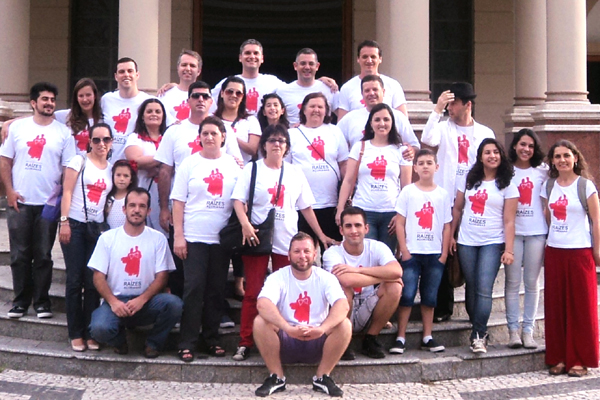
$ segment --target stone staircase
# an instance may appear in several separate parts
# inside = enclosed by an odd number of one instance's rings
[[[175,329],[170,336],[166,351],[158,359],[148,360],[141,355],[145,336],[144,329],[128,330],[130,354],[122,356],[114,354],[109,348],[96,352],[74,353],[68,344],[64,298],[65,269],[60,246],[56,243],[53,253],[55,263],[51,296],[54,315],[52,319],[38,319],[34,314],[18,319],[7,319],[6,314],[12,304],[12,281],[9,264],[8,239],[5,220],[0,218],[0,366],[18,369],[96,377],[122,379],[138,379],[232,383],[261,383],[267,372],[263,362],[256,351],[245,362],[235,362],[230,358],[237,346],[239,327],[222,330],[222,344],[227,352],[226,358],[212,358],[186,363],[180,362],[175,353],[178,333]],[[434,354],[418,350],[421,334],[421,323],[417,320],[410,322],[407,333],[407,351],[402,355],[387,355],[385,359],[375,360],[359,355],[355,361],[341,361],[334,371],[335,380],[346,383],[385,383],[415,381],[433,381],[447,379],[481,377],[538,370],[544,368],[544,350],[543,341],[544,323],[543,306],[536,317],[536,338],[541,347],[533,350],[507,348],[508,335],[504,310],[504,270],[501,269],[494,287],[493,308],[489,323],[490,340],[487,354],[475,355],[468,349],[470,328],[464,305],[464,287],[456,289],[454,315],[450,321],[434,324],[434,338],[446,347],[446,352]],[[311,365],[294,365],[286,368],[290,383],[305,382],[314,374],[315,367]],[[381,332],[380,339],[386,347],[391,346],[396,336],[396,326]],[[240,302],[229,298],[232,318],[239,323]],[[362,338],[356,335],[351,343],[354,348],[359,349]],[[543,290],[539,301],[543,304]]]

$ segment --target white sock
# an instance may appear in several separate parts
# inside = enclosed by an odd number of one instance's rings
[[[405,344],[405,338],[403,337],[398,336],[396,339],[398,341],[403,342],[401,343]]]
[[[432,339],[432,336],[430,335],[423,337],[422,342],[425,344],[430,340]]]

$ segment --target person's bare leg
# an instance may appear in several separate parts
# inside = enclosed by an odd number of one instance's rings
[[[325,341],[323,348],[323,353],[321,361],[317,369],[316,376],[321,377],[325,374],[330,375],[336,365],[350,342],[352,335],[352,325],[348,319],[345,319],[333,329]]]
[[[279,378],[283,378],[284,376],[283,370],[280,358],[280,341],[276,327],[268,323],[259,315],[255,318],[253,326],[253,334],[255,343],[263,359],[270,374],[276,374]]]
[[[398,331],[397,336],[401,337],[406,338],[406,332],[407,326],[410,316],[412,307],[404,307],[400,306],[398,310]]]
[[[377,336],[396,310],[398,306],[402,291],[402,288],[400,284],[395,282],[385,282],[380,284],[377,294],[379,296],[379,300],[372,314],[371,321],[367,334]]]
[[[349,310],[347,316],[350,320],[352,314],[353,306],[354,290],[353,288],[343,287],[342,285],[342,289],[343,289],[349,304]]]
[[[434,312],[434,308],[429,306],[421,305],[421,311],[423,327],[423,337],[430,336],[432,336],[432,331]]]

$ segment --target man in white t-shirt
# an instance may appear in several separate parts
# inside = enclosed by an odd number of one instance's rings
[[[386,87],[384,102],[391,107],[400,111],[408,117],[405,94],[400,84],[397,80],[382,74],[379,74],[378,69],[382,61],[382,49],[376,41],[370,40],[365,40],[358,45],[357,54],[358,54],[357,61],[361,70],[360,74],[352,78],[344,84],[340,90],[338,106],[336,113],[340,121],[348,112],[365,106],[362,100],[360,83],[363,78],[368,75],[376,75],[381,77]]]
[[[145,188],[133,188],[126,194],[123,211],[126,215],[126,223],[121,227],[112,229],[102,234],[88,263],[88,267],[93,270],[93,281],[98,292],[103,299],[102,305],[93,312],[90,327],[90,334],[97,341],[114,347],[117,354],[128,354],[128,348],[125,329],[140,326],[154,325],[147,335],[144,355],[148,358],[156,358],[163,347],[171,330],[180,319],[184,303],[177,296],[167,293],[161,293],[167,284],[169,272],[175,268],[165,235],[145,225],[146,218],[150,210],[150,194]]]
[[[305,363],[318,364],[316,375],[313,379],[313,389],[340,398],[344,393],[329,376],[351,340],[352,330],[350,322],[346,317],[349,307],[342,289],[335,276],[317,267],[313,266],[316,254],[313,239],[306,233],[300,232],[291,239],[289,250],[290,266],[282,268],[268,277],[258,297],[257,305],[258,315],[254,321],[253,333],[255,342],[265,363],[270,375],[256,391],[256,395],[262,397],[285,390],[286,381],[281,364]]]
[[[186,120],[190,115],[190,108],[188,104],[188,91],[191,84],[196,81],[201,73],[202,67],[202,58],[198,53],[192,50],[183,49],[179,56],[177,63],[177,70],[179,82],[172,87],[166,91],[161,96],[159,91],[160,98],[169,114],[178,121]]]
[[[331,110],[337,109],[337,93],[333,93],[331,89],[324,83],[316,79],[316,74],[320,65],[315,50],[308,48],[303,48],[297,54],[296,59],[293,65],[297,73],[297,80],[288,84],[281,86],[277,89],[277,94],[283,99],[288,119],[291,125],[299,123],[300,119],[299,113],[305,96],[311,93],[318,92],[322,93],[327,99]]]
[[[54,119],[55,102],[58,91],[54,85],[42,82],[33,85],[30,91],[30,104],[33,109],[33,116],[16,120],[10,125],[7,138],[0,149],[0,172],[7,194],[7,221],[9,236],[14,296],[12,309],[8,313],[9,318],[19,318],[24,316],[32,302],[38,318],[49,318],[53,316],[48,292],[51,284],[53,263],[51,255],[57,228],[57,217],[43,215],[43,209],[47,202],[56,201],[64,168],[76,153],[75,145],[69,129]]]
[[[368,231],[365,212],[357,207],[348,207],[342,213],[340,219],[340,232],[344,238],[341,245],[331,247],[323,254],[323,267],[335,275],[344,289],[351,308],[350,318],[355,332],[366,331],[361,352],[371,358],[385,358],[383,347],[376,338],[397,309],[402,291],[402,268],[386,244],[372,239],[364,238]],[[343,359],[354,359],[354,352],[349,347],[344,354]]]

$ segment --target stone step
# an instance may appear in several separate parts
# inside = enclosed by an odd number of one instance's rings
[[[98,352],[73,353],[66,342],[62,343],[0,336],[0,364],[12,369],[115,379],[161,380],[183,382],[238,383],[261,383],[268,374],[261,357],[254,354],[246,361],[236,362],[229,357],[213,358],[186,363],[180,361],[174,352],[166,352],[156,359],[150,360],[141,357],[141,348],[130,348],[130,354],[122,356],[114,354],[111,349],[104,349]],[[447,348],[445,352],[435,354],[418,350],[407,350],[402,356],[390,355],[383,359],[375,360],[359,355],[355,361],[340,361],[332,375],[338,383],[372,384],[377,383],[413,382],[474,378],[540,370],[544,368],[544,346],[534,350],[518,349],[508,349],[505,344],[490,344],[487,354],[475,355],[465,346]],[[315,372],[315,365],[287,365],[285,369],[290,383],[305,383],[310,381]]]

